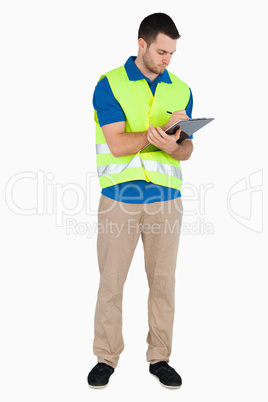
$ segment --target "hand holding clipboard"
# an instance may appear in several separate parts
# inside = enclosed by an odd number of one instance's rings
[[[196,118],[194,119],[180,120],[176,122],[172,125],[164,132],[168,134],[168,135],[172,135],[175,134],[178,129],[182,130],[178,141],[175,141],[179,144],[200,129],[215,119],[213,118]],[[153,152],[159,150],[157,147],[149,143],[150,144],[148,144],[142,148],[140,152]],[[171,112],[167,112],[167,113],[172,114]]]
[[[172,135],[179,129],[182,129],[180,139],[176,143],[180,143],[187,138],[203,127],[215,119],[213,118],[196,118],[194,119],[182,120],[178,121],[166,130],[165,131],[167,134]],[[170,112],[166,112],[171,114],[173,114]]]

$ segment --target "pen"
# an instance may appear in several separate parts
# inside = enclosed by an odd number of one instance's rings
[[[167,113],[172,114],[174,114],[172,112],[168,111],[167,112]]]

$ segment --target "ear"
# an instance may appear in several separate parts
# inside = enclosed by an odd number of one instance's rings
[[[138,41],[138,45],[140,49],[144,51],[145,50],[146,50],[147,45],[146,41],[142,38],[139,38]]]

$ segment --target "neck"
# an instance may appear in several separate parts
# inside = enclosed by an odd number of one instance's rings
[[[142,58],[140,54],[139,53],[134,62],[143,75],[150,79],[153,82],[158,76],[158,74],[156,74],[148,69],[145,65]]]

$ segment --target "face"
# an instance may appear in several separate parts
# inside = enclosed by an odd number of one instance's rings
[[[154,42],[151,43],[149,47],[145,44],[143,56],[143,62],[146,68],[151,72],[158,75],[163,73],[169,64],[172,56],[176,49],[177,40],[172,39],[166,35],[159,33]]]

